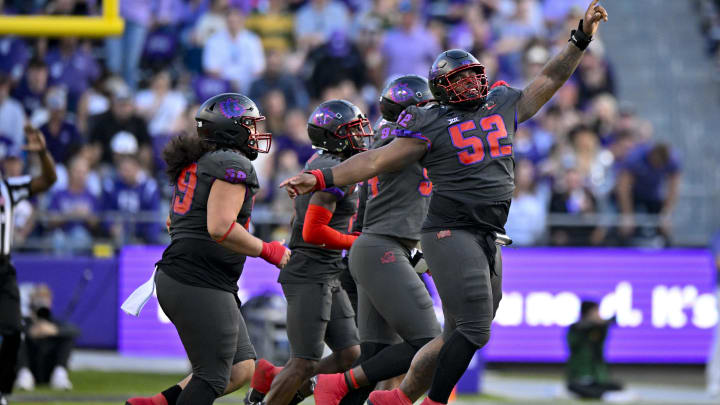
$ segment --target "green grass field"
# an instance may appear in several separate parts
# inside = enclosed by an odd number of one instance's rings
[[[101,405],[110,404],[124,404],[125,399],[139,395],[152,395],[166,388],[180,380],[185,376],[178,374],[133,373],[123,372],[73,371],[70,376],[74,386],[74,390],[66,392],[52,390],[47,387],[37,387],[33,392],[16,391],[11,399],[11,405],[51,404],[60,405],[80,404],[84,405],[93,404]],[[467,403],[505,403],[502,398],[487,396],[476,396],[474,397],[462,397],[461,401]],[[241,403],[245,393],[244,389],[217,400],[221,403]],[[312,399],[308,399],[303,404],[313,404]]]

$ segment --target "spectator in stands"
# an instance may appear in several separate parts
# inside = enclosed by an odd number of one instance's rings
[[[122,0],[120,4],[120,13],[125,22],[125,27],[122,35],[106,39],[106,63],[109,70],[115,74],[122,76],[124,80],[132,89],[136,88],[139,78],[139,63],[148,29],[153,24],[153,8],[159,0]]]
[[[600,317],[598,303],[589,301],[583,301],[580,310],[580,319],[569,327],[566,338],[569,352],[566,368],[566,381],[568,390],[585,399],[601,399],[607,392],[623,390],[619,383],[610,380],[605,359],[605,344],[609,327],[615,323],[615,319],[606,320]]]
[[[22,104],[25,110],[26,115],[30,117],[35,110],[42,107],[44,103],[45,97],[48,87],[48,68],[45,62],[39,58],[33,58],[29,63],[25,74],[23,78],[17,86],[12,90],[12,96]]]
[[[49,68],[50,84],[54,86],[63,86],[68,92],[69,97],[68,102],[69,111],[75,111],[77,108],[77,104],[84,92],[89,88],[91,83],[100,75],[99,65],[93,56],[90,51],[90,46],[88,42],[84,42],[78,47],[78,38],[69,37],[61,39],[58,47],[50,50],[46,57],[46,62]]]
[[[160,196],[156,180],[150,177],[144,172],[136,155],[131,148],[126,147],[132,143],[124,140],[113,142],[117,156],[116,160],[117,172],[105,179],[103,183],[103,191],[102,204],[104,212],[112,217],[107,225],[111,236],[117,243],[122,244],[134,243],[138,241],[142,243],[157,243],[160,227],[156,220],[162,216],[159,211],[160,205]],[[126,140],[131,139],[123,135]]]
[[[338,31],[348,31],[350,23],[347,7],[341,2],[336,0],[310,0],[307,4],[301,7],[298,11],[295,18],[295,36],[298,45],[301,50],[306,50],[317,46],[329,40],[332,34]]]
[[[14,81],[19,81],[23,76],[27,64],[31,57],[31,50],[27,45],[24,39],[13,36],[2,36],[0,39],[0,75],[7,75]]]
[[[296,154],[299,166],[304,166],[307,160],[315,153],[310,140],[307,134],[307,114],[303,111],[299,109],[295,109],[288,111],[285,115],[285,132],[273,138],[273,151],[279,152],[288,149],[292,149]]]
[[[589,101],[599,95],[604,94],[615,95],[615,87],[614,78],[610,69],[608,62],[602,58],[602,54],[595,48],[591,48],[583,57],[578,68],[577,73],[579,88],[579,105],[581,108],[587,105]]]
[[[567,214],[560,219],[563,225],[553,225],[550,229],[550,240],[553,245],[562,246],[585,246],[602,242],[594,239],[596,228],[594,219],[587,216],[597,213],[597,202],[589,188],[583,185],[583,179],[577,169],[571,167],[566,170],[564,176],[552,194],[549,208],[551,214]]]
[[[176,121],[173,127],[172,135],[177,135],[184,135],[182,134],[192,135],[196,134],[197,126],[197,122],[195,119],[196,114],[199,108],[200,104],[195,103],[187,106],[184,112]]]
[[[24,142],[25,136],[24,132],[25,118],[25,114],[21,104],[17,101],[9,96],[11,83],[9,76],[0,73],[0,136],[7,137],[10,141],[14,152],[19,152],[21,146]]]
[[[287,178],[287,176],[292,176],[304,167],[298,163],[298,157],[293,149],[283,149],[283,150],[276,152],[274,161],[275,167],[274,176],[275,180]],[[294,208],[293,201],[281,195],[279,197],[272,200],[272,211],[280,215],[285,215],[293,213]]]
[[[247,27],[260,36],[263,46],[267,51],[288,52],[291,50],[294,43],[294,16],[288,12],[286,0],[267,0],[267,9],[263,10],[248,17],[247,22]]]
[[[268,132],[273,133],[279,133],[284,132],[284,128],[285,122],[284,117],[287,110],[287,103],[283,92],[279,90],[271,90],[264,95],[260,102],[260,107],[264,115],[267,117],[263,124]]]
[[[587,0],[553,0],[551,1],[544,1],[543,4],[542,13],[547,23],[551,24],[561,22],[571,11],[571,9],[582,10],[586,8],[587,4]]]
[[[147,131],[147,124],[135,111],[130,89],[123,85],[116,88],[112,98],[110,111],[91,118],[92,123],[89,137],[89,141],[96,155],[93,165],[98,161],[104,164],[112,164],[112,158],[111,139],[119,132],[124,131],[128,132],[134,136],[139,146],[138,154],[144,165],[149,166],[151,159],[151,139]]]
[[[362,55],[357,47],[343,31],[333,33],[329,41],[311,50],[308,55],[306,63],[309,67],[310,73],[306,83],[311,97],[325,100],[329,99],[328,94],[323,94],[328,88],[341,85],[345,81],[351,81],[354,85],[355,90],[362,88],[366,81],[366,76],[364,60]]]
[[[196,46],[204,47],[208,39],[216,33],[227,29],[226,22],[226,17],[228,13],[229,5],[229,0],[212,0],[211,3],[210,9],[200,17],[195,26],[192,35],[192,41]]]
[[[507,16],[499,15],[495,18],[493,23],[497,37],[499,40],[495,46],[495,50],[499,56],[500,68],[502,72],[506,72],[511,80],[522,78],[522,62],[523,52],[526,46],[532,38],[541,36],[543,33],[542,21],[537,19],[537,14],[534,9],[537,5],[535,1],[531,0],[516,0],[514,6],[514,11]]]
[[[616,124],[618,120],[618,108],[616,99],[610,94],[604,93],[597,96],[589,102],[590,110],[588,120],[590,124],[598,136],[602,145],[605,146],[612,142],[612,139],[615,134]]]
[[[588,186],[596,198],[604,198],[611,190],[614,186],[610,182],[610,178],[609,174],[613,159],[612,153],[601,147],[597,134],[590,127],[583,125],[578,125],[571,130],[568,137],[572,145],[572,155],[573,165],[581,176],[583,183]]]
[[[100,211],[100,205],[98,200],[90,191],[87,184],[90,167],[89,163],[83,154],[78,154],[73,157],[69,164],[67,189],[55,190],[51,195],[48,210],[50,215],[49,228],[53,230],[53,246],[56,253],[87,253],[91,250],[93,242],[93,235],[97,227],[99,219],[97,215]]]
[[[286,66],[287,53],[279,50],[269,50],[267,53],[267,67],[263,75],[253,82],[250,88],[249,95],[253,100],[261,100],[270,90],[277,90],[283,93],[288,108],[307,108],[309,102],[308,95],[302,82],[295,76],[291,73],[287,71]],[[269,113],[265,112],[269,118]]]
[[[88,134],[88,128],[90,117],[102,114],[108,111],[110,107],[110,92],[108,88],[108,84],[114,81],[123,81],[117,76],[110,78],[106,76],[102,76],[91,83],[91,87],[83,94],[78,103],[78,106],[75,112],[75,123],[78,129],[81,134]]]
[[[49,113],[49,119],[40,129],[45,137],[47,148],[57,163],[61,164],[65,164],[73,153],[77,152],[83,144],[83,139],[79,133],[77,128],[72,121],[67,119],[66,112],[66,92],[61,88],[55,88],[49,92],[46,101],[46,106]]]
[[[718,322],[715,327],[711,348],[706,367],[706,381],[707,393],[712,397],[720,397],[720,322]],[[710,245],[710,249],[713,255],[716,277],[716,300],[718,313],[720,316],[720,230],[713,235]]]
[[[680,163],[670,150],[670,145],[663,143],[645,144],[636,147],[629,155],[623,164],[620,173],[617,186],[617,198],[622,218],[620,232],[626,239],[634,236],[636,229],[634,213],[650,214],[659,216],[659,226],[651,226],[641,229],[641,236],[652,238],[658,234],[664,239],[664,243],[669,243],[672,211],[677,200],[680,178]]]
[[[535,41],[531,41],[526,48],[523,55],[523,78],[522,82],[517,81],[519,87],[523,87],[532,81],[536,77],[539,75],[549,58],[550,54],[547,48],[543,45],[541,41],[537,40]]]
[[[419,20],[419,13],[410,1],[404,0],[400,3],[398,10],[400,14],[400,26],[388,30],[382,40],[382,55],[386,65],[385,74],[386,78],[394,75],[415,74],[425,77],[436,56],[440,51],[440,47],[436,38]]]
[[[265,58],[261,43],[257,35],[246,29],[244,25],[245,17],[242,11],[236,8],[230,8],[227,14],[227,29],[220,30],[209,38],[203,51],[203,70],[209,75],[231,81],[236,90],[243,93],[247,92],[253,80],[262,74],[265,68]]]
[[[36,383],[43,384],[49,382],[52,388],[58,390],[69,390],[73,387],[68,374],[68,363],[74,344],[75,339],[79,333],[78,328],[54,318],[52,311],[52,292],[46,284],[40,284],[33,289],[30,296],[30,316],[24,319],[24,324],[25,339],[21,347],[19,361],[20,369],[16,381],[18,388],[26,390],[33,390]]]
[[[542,236],[545,230],[546,213],[547,213],[546,203],[542,195],[537,189],[534,177],[534,167],[531,161],[527,160],[519,160],[516,165],[515,170],[515,187],[513,200],[505,227],[507,234],[511,236],[514,243],[523,246],[527,246],[535,244]]]
[[[151,81],[148,89],[139,91],[135,99],[135,103],[138,114],[144,118],[148,123],[149,134],[153,136],[162,135],[168,135],[172,133],[173,125],[178,118],[185,110],[187,102],[184,96],[179,92],[172,88],[172,81],[170,74],[167,70],[161,70],[154,75]]]

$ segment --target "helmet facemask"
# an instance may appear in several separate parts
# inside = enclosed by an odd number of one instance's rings
[[[247,130],[249,135],[248,136],[247,147],[260,153],[268,153],[270,149],[272,141],[272,135],[266,132],[258,133],[257,122],[266,120],[265,116],[253,117],[242,116],[235,122]]]
[[[340,125],[335,133],[335,136],[340,139],[347,139],[352,149],[351,154],[367,151],[369,147],[369,139],[374,136],[369,120],[365,118],[359,118],[344,124]]]
[[[467,64],[435,79],[435,84],[444,90],[448,98],[448,103],[453,104],[478,104],[477,100],[482,100],[486,98],[488,91],[488,86],[484,66],[480,64]]]

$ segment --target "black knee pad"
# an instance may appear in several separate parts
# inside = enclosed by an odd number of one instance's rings
[[[371,342],[362,342],[360,346],[361,350],[361,354],[359,358],[358,358],[353,366],[356,366],[370,358],[374,356],[385,348],[389,346],[388,344],[377,343]]]
[[[457,330],[460,333],[471,343],[476,346],[478,349],[483,347],[489,342],[490,336],[490,330],[485,328],[462,327],[458,327]]]
[[[412,340],[407,342],[416,352],[420,350],[422,347],[434,339],[432,338],[422,338],[420,339]]]
[[[199,405],[212,404],[216,398],[220,396],[224,391],[225,387],[224,386],[218,395],[216,387],[211,386],[211,384],[204,380],[193,376],[187,386],[182,391],[177,401],[177,405]]]

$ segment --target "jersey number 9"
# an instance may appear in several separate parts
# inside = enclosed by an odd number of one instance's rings
[[[178,177],[176,184],[173,202],[173,212],[180,215],[186,214],[190,209],[197,183],[197,163],[193,163],[183,170]]]

